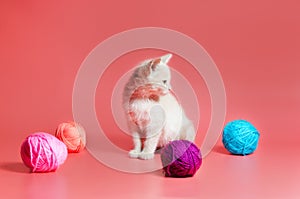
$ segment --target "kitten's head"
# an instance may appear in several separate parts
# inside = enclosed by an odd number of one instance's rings
[[[172,56],[172,54],[167,54],[161,57],[145,61],[142,65],[143,69],[143,74],[146,81],[146,83],[157,84],[164,86],[170,89],[171,87],[170,83],[171,77],[171,75],[169,67],[167,64],[171,58]]]

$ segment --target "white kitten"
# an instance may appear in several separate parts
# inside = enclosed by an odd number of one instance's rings
[[[193,124],[186,116],[176,97],[171,89],[170,82],[171,77],[170,70],[167,64],[172,56],[170,53],[159,58],[147,60],[142,63],[137,67],[124,89],[123,96],[123,104],[125,112],[127,115],[128,125],[133,137],[134,149],[129,152],[129,156],[133,158],[152,159],[157,147],[162,147],[171,141],[181,139],[192,141],[194,141],[195,136],[195,132]]]

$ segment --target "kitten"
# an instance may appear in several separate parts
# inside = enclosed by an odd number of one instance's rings
[[[129,156],[133,158],[148,159],[153,159],[156,148],[165,146],[169,142],[174,140],[183,139],[191,141],[194,141],[195,136],[195,132],[193,124],[186,116],[175,95],[171,89],[170,81],[171,79],[171,75],[169,67],[167,64],[171,58],[173,54],[168,54],[161,57],[144,61],[136,68],[131,77],[125,86],[123,94],[123,105],[127,118],[129,129],[133,137],[134,148],[129,152]]]

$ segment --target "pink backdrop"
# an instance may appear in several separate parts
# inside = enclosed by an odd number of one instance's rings
[[[264,0],[242,1],[233,0],[225,1],[106,1],[48,1],[0,1],[0,89],[2,94],[0,101],[1,132],[0,173],[1,197],[8,198],[85,198],[185,198],[298,198],[300,194],[299,187],[300,169],[299,148],[300,76],[300,25],[299,2],[295,0],[279,1]],[[174,179],[164,178],[160,171],[138,175],[123,173],[108,168],[97,161],[86,151],[80,154],[71,154],[66,162],[57,172],[48,174],[29,174],[27,169],[22,165],[19,153],[20,145],[24,138],[32,132],[41,131],[52,133],[60,122],[72,120],[72,89],[77,72],[84,59],[95,46],[112,35],[129,29],[149,26],[169,28],[183,33],[193,38],[203,46],[215,61],[223,78],[227,96],[227,111],[226,122],[235,119],[247,119],[257,127],[261,134],[258,150],[250,156],[240,157],[229,155],[224,149],[220,141],[211,153],[203,160],[203,165],[195,177],[186,179]],[[209,96],[203,83],[198,79],[203,95],[200,103],[201,109],[200,132],[195,143],[201,144],[210,116]],[[150,51],[131,53],[111,65],[121,63],[130,68],[147,56],[161,55],[161,51]],[[122,134],[119,138],[108,133],[114,143],[127,150],[130,146],[130,139]],[[120,70],[110,69],[99,88],[103,85],[108,91],[110,86],[109,72],[115,74]],[[179,57],[175,57],[169,64],[175,67],[190,66]],[[101,93],[97,91],[97,114],[101,115]],[[115,125],[110,128],[107,124],[107,131],[115,132],[119,130]],[[106,121],[112,121],[109,116]]]

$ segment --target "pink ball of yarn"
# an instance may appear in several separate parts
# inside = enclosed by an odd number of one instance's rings
[[[30,168],[32,172],[48,172],[55,171],[59,166],[59,165],[63,164],[67,157],[67,149],[64,143],[63,143],[54,136],[47,133],[42,132],[38,132],[31,135],[26,138],[21,147],[21,157],[25,165]]]
[[[85,148],[86,142],[86,136],[85,131],[81,125],[77,123],[73,122],[69,122],[65,123],[61,123],[58,127],[56,131],[55,136],[60,140],[67,146],[68,152],[73,153],[77,153],[81,151]]]

